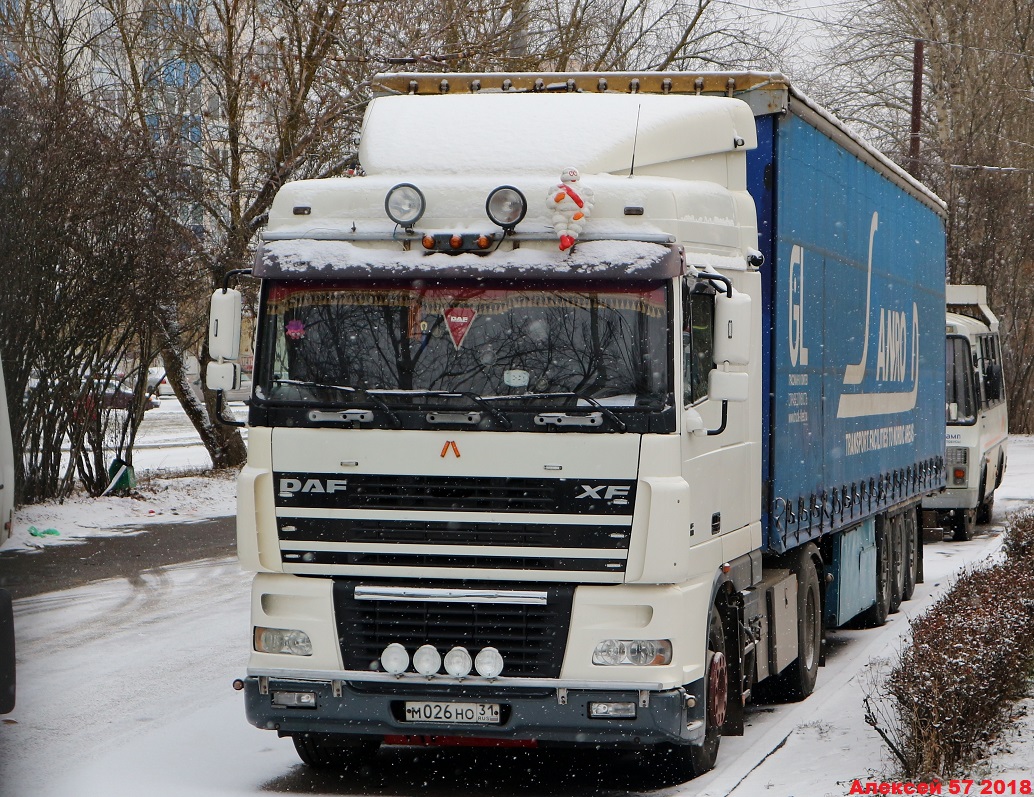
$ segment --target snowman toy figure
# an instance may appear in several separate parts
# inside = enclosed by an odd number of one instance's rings
[[[593,193],[591,189],[579,185],[579,171],[573,167],[566,167],[561,173],[561,181],[550,194],[546,205],[552,217],[553,226],[560,240],[559,249],[565,251],[574,245],[591,211],[593,203]]]

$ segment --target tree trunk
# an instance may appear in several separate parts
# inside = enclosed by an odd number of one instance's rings
[[[182,338],[181,328],[171,309],[162,309],[170,315],[159,320],[163,337],[161,353],[169,383],[189,419],[197,431],[211,458],[215,469],[239,467],[245,463],[247,456],[246,446],[237,428],[213,421],[215,417],[215,395],[202,385],[201,392],[205,401],[200,400],[190,382],[185,363],[185,344]]]

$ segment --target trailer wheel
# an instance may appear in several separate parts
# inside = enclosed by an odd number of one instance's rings
[[[862,624],[868,627],[877,627],[886,624],[890,611],[892,571],[891,553],[887,531],[887,522],[885,518],[877,518],[876,541],[876,601],[874,605],[861,614]]]
[[[910,600],[914,593],[918,580],[919,573],[920,543],[918,536],[917,510],[909,510],[903,516],[905,555],[905,576],[904,589],[902,594],[903,600]]]
[[[368,763],[379,747],[379,742],[366,740],[358,741],[346,741],[344,737],[337,734],[315,733],[298,733],[292,735],[292,741],[301,760],[308,766],[321,769],[357,770],[364,764]]]
[[[896,613],[899,609],[904,596],[905,586],[906,553],[905,548],[903,515],[899,514],[889,518],[887,524],[890,534],[890,544],[892,571],[891,586],[890,613]]]
[[[720,614],[716,606],[712,606],[709,625],[707,666],[705,674],[705,739],[701,745],[661,745],[658,750],[660,769],[681,782],[694,778],[714,768],[720,742],[722,725],[725,721],[729,691],[724,630]]]

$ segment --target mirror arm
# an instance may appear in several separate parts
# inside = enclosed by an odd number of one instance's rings
[[[698,272],[696,276],[697,279],[706,280],[711,282],[716,281],[723,283],[725,292],[728,298],[732,299],[733,291],[732,283],[730,279],[717,273],[705,272]],[[712,287],[715,287],[712,283]]]
[[[243,427],[247,425],[245,421],[227,420],[223,414],[225,408],[224,397],[224,390],[216,390],[216,421],[223,425],[235,427]],[[724,411],[723,413],[723,428],[724,426]]]
[[[231,279],[240,275],[251,276],[253,272],[249,267],[248,269],[234,269],[227,272],[224,277],[222,288],[223,294],[229,289],[229,283]]]
[[[722,402],[721,421],[720,425],[717,429],[711,430],[707,430],[706,434],[709,436],[714,436],[722,434],[726,429],[728,418],[728,401],[724,400]]]

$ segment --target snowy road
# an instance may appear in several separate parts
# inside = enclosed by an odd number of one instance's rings
[[[928,606],[959,568],[993,554],[1001,544],[1000,527],[988,527],[970,543],[933,543],[926,548],[926,582],[883,629],[836,632],[815,694],[802,703],[755,708],[744,737],[723,739],[717,769],[694,782],[649,793],[649,785],[635,786],[638,770],[627,763],[498,751],[435,754],[404,751],[382,752],[371,770],[354,779],[310,773],[298,763],[291,743],[245,723],[241,696],[230,688],[232,680],[244,673],[248,643],[248,578],[231,559],[211,560],[141,573],[139,578],[108,581],[16,601],[19,679],[18,708],[0,721],[0,795],[7,797],[195,797],[289,793],[318,795],[387,794],[480,795],[484,794],[561,795],[653,793],[666,795],[847,795],[853,777],[863,779],[880,766],[882,754],[877,735],[863,723],[861,701],[871,661],[895,656],[911,616]],[[1008,473],[996,506],[998,518],[1034,498],[1034,439],[1014,439]]]

